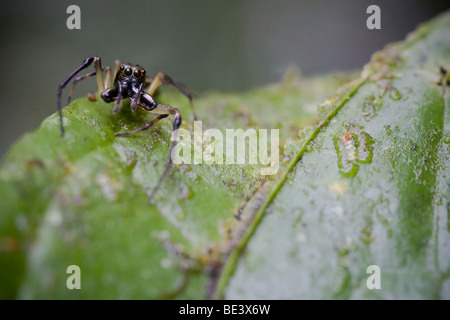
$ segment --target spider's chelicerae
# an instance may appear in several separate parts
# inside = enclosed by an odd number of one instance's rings
[[[115,136],[123,136],[146,130],[158,121],[171,115],[174,115],[173,129],[178,130],[182,120],[179,110],[168,105],[158,104],[154,97],[157,88],[161,85],[170,85],[177,89],[189,99],[192,111],[195,119],[195,114],[192,101],[192,97],[188,90],[163,73],[159,72],[153,79],[148,77],[145,70],[138,65],[126,64],[122,64],[118,61],[115,62],[115,68],[113,72],[115,76],[112,87],[110,84],[111,80],[111,68],[107,66],[103,67],[101,64],[101,58],[97,56],[93,56],[85,59],[81,65],[76,69],[64,80],[59,84],[57,94],[57,103],[61,124],[61,135],[64,136],[64,131],[62,115],[61,97],[63,88],[74,78],[68,97],[68,103],[69,105],[75,87],[78,82],[93,76],[96,76],[98,91],[102,99],[108,103],[115,101],[113,113],[117,113],[121,107],[120,100],[128,98],[131,100],[130,107],[132,111],[136,110],[138,106],[146,111],[157,115],[157,117],[142,127],[129,131],[116,133]],[[172,164],[171,153],[176,141],[172,141],[170,150],[165,169],[156,186],[149,197],[149,202],[151,202],[153,197],[169,170]],[[95,71],[76,77],[80,71],[90,66],[94,62]]]

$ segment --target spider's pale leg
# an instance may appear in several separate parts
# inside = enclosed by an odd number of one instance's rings
[[[115,60],[113,72],[113,78],[116,75],[119,70],[121,62],[120,64],[120,60]],[[108,83],[108,87],[110,87],[110,83]],[[115,80],[114,78],[113,80]]]
[[[185,87],[178,83],[174,81],[168,76],[162,72],[158,72],[154,79],[152,79],[152,80],[149,87],[147,88],[146,92],[150,94],[150,95],[154,95],[157,89],[160,85],[167,85],[172,86],[182,93],[184,95],[189,99],[191,109],[195,120],[197,119],[194,108],[192,96],[191,94]]]
[[[104,72],[104,87],[102,91],[103,91],[110,87],[111,85],[111,68],[109,67],[102,67],[102,71]]]
[[[105,72],[105,77],[103,81],[104,88],[102,88],[102,91],[104,91],[111,87],[111,71],[110,67],[102,67],[102,71],[103,69]],[[119,69],[120,63],[120,61],[119,60],[115,60],[115,64],[112,75],[114,78]],[[113,80],[114,81],[116,79],[113,79]]]
[[[97,57],[94,62],[95,69],[96,73],[96,78],[98,90],[99,95],[108,88],[110,76],[110,68],[107,68],[106,73],[106,75],[103,74],[104,69],[102,66],[100,57]],[[106,79],[108,81],[105,81],[105,77]]]

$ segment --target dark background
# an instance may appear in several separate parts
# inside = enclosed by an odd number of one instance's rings
[[[162,70],[198,93],[210,90],[227,91],[243,91],[279,80],[289,67],[296,66],[306,75],[332,71],[360,69],[370,58],[371,54],[389,42],[401,40],[421,22],[428,20],[449,7],[449,0],[385,0],[381,1],[351,0],[301,0],[294,1],[252,0],[240,1],[236,0],[92,1],[1,1],[0,24],[1,56],[0,158],[4,155],[12,143],[24,133],[36,129],[44,118],[56,111],[56,92],[58,84],[88,56],[99,55],[105,65],[113,66],[115,59],[144,66],[150,75]],[[367,30],[367,6],[375,4],[381,7],[381,30]],[[66,9],[73,3],[81,8],[81,30],[68,30]],[[83,96],[89,91],[96,92],[96,82],[92,79],[77,87],[75,97]]]

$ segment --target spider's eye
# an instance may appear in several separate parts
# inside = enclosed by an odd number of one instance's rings
[[[126,68],[124,72],[124,73],[126,76],[130,76],[132,73],[131,68]]]
[[[145,70],[142,70],[141,73],[142,76],[145,76],[146,72]]]
[[[121,64],[120,67],[120,71],[123,71],[125,68],[123,64]]]
[[[139,78],[141,75],[141,71],[137,69],[135,69],[133,74],[135,78]]]

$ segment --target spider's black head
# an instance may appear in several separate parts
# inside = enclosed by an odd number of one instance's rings
[[[145,82],[146,75],[146,71],[141,67],[137,65],[127,64],[121,64],[118,71],[117,72],[115,78],[115,84],[117,81],[124,82],[135,83],[140,84]]]

